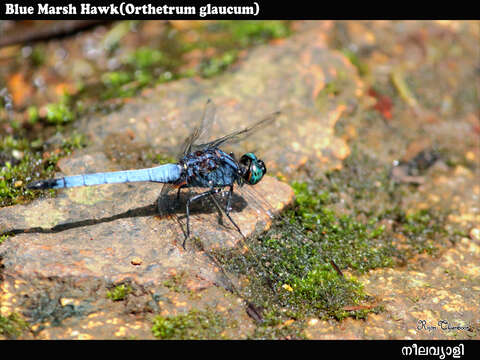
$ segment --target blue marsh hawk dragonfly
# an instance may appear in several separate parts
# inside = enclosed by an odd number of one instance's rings
[[[204,198],[210,198],[221,214],[225,214],[238,232],[245,238],[241,230],[230,215],[232,197],[235,183],[240,187],[246,184],[254,185],[260,182],[267,171],[264,162],[251,152],[245,154],[238,160],[232,152],[228,154],[219,148],[228,143],[236,143],[244,140],[255,132],[273,123],[281,112],[273,113],[249,127],[236,131],[212,141],[203,142],[210,136],[210,129],[214,120],[216,108],[212,101],[208,99],[199,125],[194,128],[183,144],[177,163],[171,163],[143,169],[85,174],[35,181],[28,184],[26,188],[36,190],[66,188],[118,183],[143,182],[155,182],[164,184],[157,202],[157,207],[160,214],[168,214],[174,211],[180,198],[181,190],[187,188],[201,188],[206,190],[188,198],[186,202],[186,229],[183,247],[185,247],[185,242],[190,236],[190,210],[191,204]],[[214,196],[220,193],[226,197],[226,205],[222,206]],[[177,196],[168,196],[176,190]]]

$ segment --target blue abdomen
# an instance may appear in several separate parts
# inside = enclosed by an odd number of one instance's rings
[[[173,183],[179,180],[181,176],[181,167],[177,164],[166,164],[155,167],[144,169],[111,172],[107,172],[69,176],[55,179],[42,180],[34,181],[26,186],[30,189],[72,188],[72,187],[119,183],[138,182],[147,181],[165,183]]]

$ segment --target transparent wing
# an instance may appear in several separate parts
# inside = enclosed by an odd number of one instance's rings
[[[204,110],[202,117],[199,124],[193,129],[191,133],[186,139],[182,147],[182,151],[179,155],[180,158],[187,154],[202,147],[197,145],[196,144],[209,136],[210,130],[215,119],[216,107],[212,100],[208,99],[206,104]]]
[[[164,184],[161,190],[160,196],[157,201],[158,210],[160,215],[166,215],[166,216],[175,214],[175,211],[177,207],[176,200],[176,195],[174,191],[178,191],[177,187],[172,184]]]
[[[212,101],[208,100],[205,106],[203,114],[198,124],[192,131],[184,142],[179,155],[179,159],[183,157],[188,153],[198,150],[210,147],[219,147],[226,143],[236,143],[242,141],[255,132],[268,126],[274,122],[278,116],[279,112],[274,113],[252,125],[243,129],[236,131],[212,141],[208,141],[211,134],[210,131],[215,120],[216,107]],[[185,238],[185,232],[184,221],[181,219],[184,212],[184,204],[187,194],[181,194],[180,199],[177,195],[178,187],[172,184],[164,184],[161,191],[158,201],[158,208],[160,215],[171,219],[171,225],[174,229],[173,233],[177,240],[183,241]],[[205,239],[207,244],[209,237],[200,236],[201,250],[196,255],[199,259],[205,256],[211,259],[210,265],[221,269],[221,273],[217,270],[211,272],[217,274],[215,281],[219,282],[224,287],[237,293],[235,282],[223,269],[222,265],[217,261],[212,261],[216,255],[202,246]],[[216,220],[222,222],[221,228],[228,232],[232,231],[232,239],[236,229],[228,223],[227,216],[224,210],[226,205],[222,202],[222,198],[211,196],[212,203],[214,206],[209,209],[203,208],[201,212],[220,211],[219,218]],[[267,215],[267,223],[273,216],[273,212],[268,210],[272,207],[267,203],[260,204],[261,200],[255,196],[249,196],[249,204],[256,207],[257,211],[262,211],[264,215]],[[242,249],[249,249],[243,235],[240,231],[241,237]],[[260,272],[265,273],[266,271],[258,260],[254,260],[257,267],[263,268]],[[198,233],[202,229],[192,226],[194,233]],[[205,269],[209,268],[208,263],[202,262]],[[195,211],[192,211],[191,216],[193,218]],[[188,190],[183,188],[182,193]]]
[[[216,107],[212,100],[209,99],[206,103],[202,117],[199,124],[193,129],[191,133],[186,139],[181,149],[182,149],[179,155],[180,158],[190,152],[210,147],[219,147],[226,143],[237,143],[242,141],[254,133],[268,126],[274,122],[280,114],[280,112],[273,113],[252,125],[243,129],[235,131],[212,141],[207,141],[211,135],[210,132],[212,125],[215,121]]]
[[[198,148],[219,147],[226,143],[237,143],[244,140],[251,135],[257,131],[262,129],[268,126],[274,122],[280,114],[280,112],[273,113],[249,127],[236,131],[224,136],[210,142],[199,145],[197,145]]]
[[[188,153],[196,149],[195,145],[196,141],[205,137],[209,131],[214,120],[216,111],[216,105],[209,99],[208,99],[201,118],[199,124],[193,128],[189,136],[185,140],[177,157],[179,159],[183,158]],[[176,193],[178,190],[178,186],[171,184],[164,184],[161,190],[160,195],[157,201],[157,205],[160,216],[170,217],[180,226],[181,222],[177,215],[179,204],[178,198]]]

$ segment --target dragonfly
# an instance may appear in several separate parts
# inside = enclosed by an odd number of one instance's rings
[[[204,142],[210,136],[210,130],[215,117],[216,107],[210,98],[206,104],[199,124],[191,132],[184,142],[176,163],[170,163],[142,169],[82,174],[57,178],[33,181],[27,185],[28,189],[36,190],[68,188],[83,186],[90,186],[106,184],[140,182],[152,182],[164,184],[157,202],[157,209],[160,214],[171,214],[177,207],[182,189],[195,188],[204,189],[200,193],[190,196],[185,203],[186,217],[186,233],[182,244],[185,249],[185,241],[190,238],[191,233],[190,224],[190,211],[192,204],[206,198],[210,198],[219,211],[226,216],[240,234],[245,237],[240,228],[230,215],[235,185],[242,187],[246,185],[252,186],[258,184],[267,172],[266,164],[252,152],[245,153],[238,160],[233,153],[224,152],[221,147],[225,145],[239,142],[244,140],[255,132],[273,123],[281,112],[274,112],[250,126],[213,140]],[[220,193],[226,197],[226,202],[223,207],[215,196]],[[176,190],[177,194],[172,200],[171,193]]]
[[[227,144],[233,144],[244,140],[258,131],[274,123],[280,114],[278,110],[250,126],[210,141],[211,128],[215,118],[216,108],[212,101],[208,99],[198,125],[194,127],[181,146],[177,162],[144,169],[85,174],[33,181],[26,186],[30,189],[55,189],[118,183],[143,182],[154,182],[163,184],[157,203],[158,212],[162,215],[179,219],[175,214],[182,203],[179,198],[182,190],[196,188],[202,189],[193,193],[189,191],[185,204],[186,229],[182,245],[184,249],[186,241],[191,236],[190,221],[192,203],[202,203],[202,199],[210,199],[221,214],[226,216],[241,237],[240,241],[254,263],[253,267],[248,266],[249,272],[253,270],[260,281],[268,286],[274,299],[280,299],[278,292],[280,281],[288,281],[288,269],[281,263],[275,268],[266,268],[263,263],[250,248],[242,231],[230,215],[235,187],[251,188],[262,180],[267,172],[266,164],[252,152],[247,152],[237,159],[235,155],[222,150]],[[262,306],[258,306],[250,293],[243,293],[236,284],[213,253],[209,254],[200,243],[202,252],[217,266],[223,276],[219,282],[214,281],[245,300],[248,315],[260,323],[263,319]],[[269,202],[254,191],[248,198],[248,204],[273,221],[275,212]],[[293,236],[303,242],[311,242],[296,225],[291,224],[289,228]],[[341,269],[330,259],[330,263],[339,276],[343,276]],[[241,196],[247,195],[249,191],[242,191]],[[274,217],[282,218],[278,213]]]

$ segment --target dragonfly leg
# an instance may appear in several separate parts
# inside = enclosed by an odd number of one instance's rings
[[[229,213],[226,213],[226,215],[227,217],[234,226],[236,229],[240,234],[244,239],[245,237],[238,225],[237,225],[231,217]]]
[[[231,201],[233,193],[233,186],[232,184],[229,188],[228,192],[228,196],[227,200],[226,209],[225,208],[227,215],[232,210],[231,205]]]
[[[230,216],[230,212],[232,209],[230,205],[231,205],[231,201],[233,193],[233,185],[229,185],[229,189],[227,192],[228,195],[227,202],[224,212],[227,217],[237,230],[244,239],[245,237],[240,228]],[[217,200],[213,197],[215,204],[219,207]]]
[[[221,194],[223,198],[224,197],[227,196],[227,203],[225,208],[224,210],[212,195],[212,199],[216,207],[219,212],[220,219],[219,223],[223,225],[223,221],[222,223],[221,218],[225,212],[226,216],[232,209],[230,205],[231,199],[231,195],[233,191],[233,185],[232,187],[231,185],[230,190],[224,191],[223,190]]]
[[[220,189],[222,188],[213,188],[205,192],[194,196],[188,199],[186,203],[186,217],[187,221],[186,232],[187,230],[186,238],[183,243],[183,247],[185,247],[185,242],[190,236],[190,226],[189,222],[190,218],[190,210],[189,208],[191,203],[207,196],[215,194],[222,190]]]

